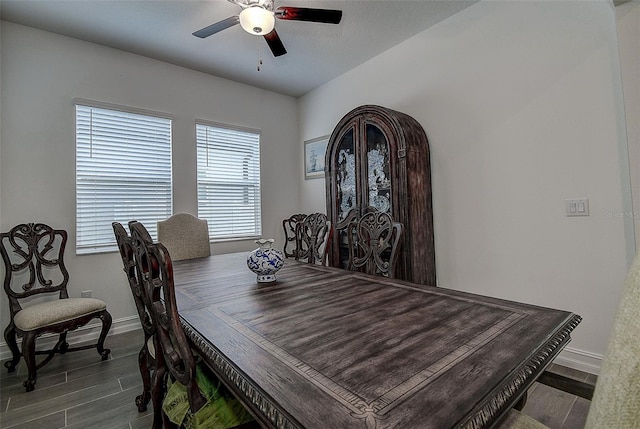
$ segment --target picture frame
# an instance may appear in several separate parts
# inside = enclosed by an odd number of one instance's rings
[[[305,178],[306,180],[320,178],[324,177],[325,161],[325,155],[330,135],[326,135],[321,137],[315,138],[304,142],[304,160]]]

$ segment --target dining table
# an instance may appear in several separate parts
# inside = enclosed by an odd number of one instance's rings
[[[529,388],[571,339],[570,334],[582,318],[571,312],[443,288],[286,259],[273,283],[257,283],[255,274],[247,268],[248,251],[173,262],[173,269],[177,307],[185,333],[196,353],[253,415],[261,427],[280,429],[408,429],[485,428],[497,425],[510,409],[523,401]]]

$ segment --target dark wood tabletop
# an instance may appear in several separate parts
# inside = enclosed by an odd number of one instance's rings
[[[175,262],[174,271],[178,307],[187,335],[208,364],[266,428],[348,429],[423,428],[490,428],[515,404],[570,339],[570,333],[580,321],[580,316],[567,312],[358,273],[286,260],[273,284],[257,284],[255,275],[246,266],[246,252]]]

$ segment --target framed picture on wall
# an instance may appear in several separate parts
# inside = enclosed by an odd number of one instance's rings
[[[312,139],[304,142],[305,148],[305,179],[311,179],[324,177],[325,159],[325,154],[329,138],[329,135]]]

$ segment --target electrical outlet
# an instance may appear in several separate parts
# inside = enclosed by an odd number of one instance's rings
[[[88,290],[86,291],[82,291],[81,293],[81,297],[84,298],[91,298],[92,296],[92,290]]]

